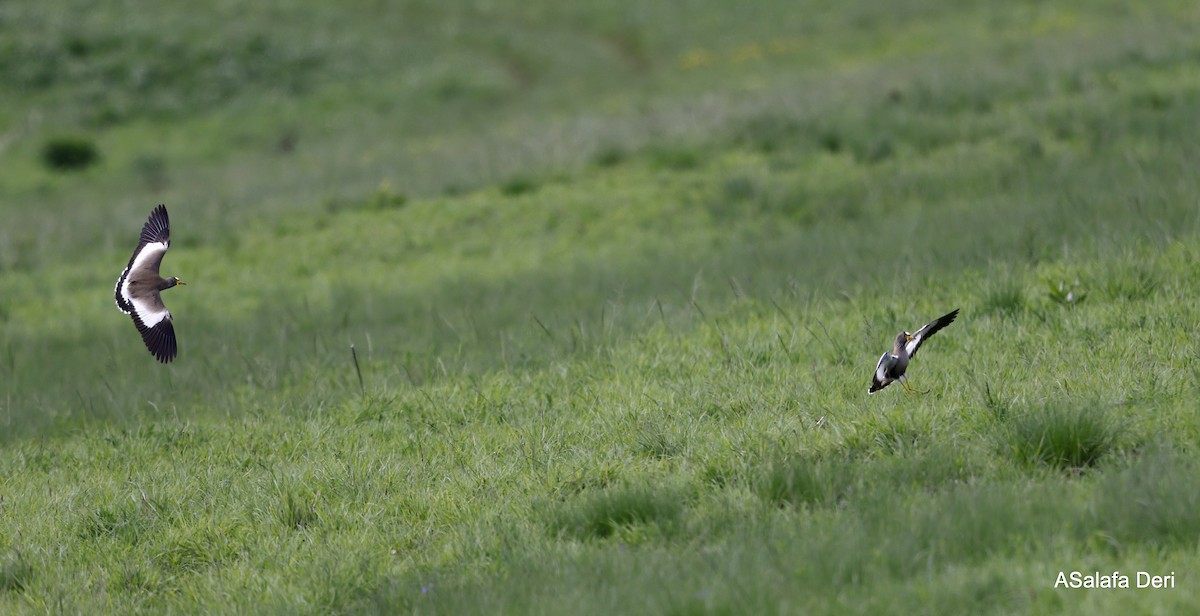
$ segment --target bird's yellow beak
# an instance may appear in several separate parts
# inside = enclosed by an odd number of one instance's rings
[[[178,280],[176,284],[179,285],[187,285],[187,283],[181,280]]]
[[[905,335],[906,341],[911,341],[913,338],[913,336],[909,334],[907,334]]]

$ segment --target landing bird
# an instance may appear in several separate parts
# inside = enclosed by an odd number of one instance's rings
[[[868,393],[872,394],[898,379],[908,392],[914,392],[904,376],[910,360],[914,357],[923,342],[940,330],[954,321],[959,311],[955,310],[925,325],[914,334],[904,331],[897,335],[892,353],[885,352],[878,361]]]
[[[160,293],[165,289],[186,284],[177,277],[163,278],[159,273],[160,263],[170,244],[168,214],[165,206],[160,204],[152,211],[141,232],[140,241],[115,286],[115,298],[117,306],[123,313],[130,314],[148,350],[162,363],[168,363],[176,356],[177,346],[171,315],[162,301]]]

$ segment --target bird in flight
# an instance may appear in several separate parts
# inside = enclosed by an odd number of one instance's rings
[[[130,315],[147,348],[159,362],[168,363],[176,356],[177,346],[171,315],[161,300],[161,291],[180,285],[186,284],[177,277],[165,278],[159,274],[160,263],[170,245],[168,213],[165,206],[160,204],[152,211],[141,232],[140,241],[115,286],[115,298],[117,306],[122,312]]]
[[[912,334],[906,331],[902,332],[896,336],[893,351],[883,353],[876,367],[868,393],[872,394],[882,389],[898,379],[909,393],[914,391],[905,378],[905,374],[909,363],[923,343],[930,337],[954,321],[959,311],[955,310],[927,324]]]

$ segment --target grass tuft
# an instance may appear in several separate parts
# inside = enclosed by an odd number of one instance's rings
[[[41,156],[44,165],[48,168],[55,171],[78,171],[96,164],[100,159],[99,150],[94,141],[87,137],[70,135],[50,138],[43,146]]]
[[[772,504],[798,507],[807,505],[818,506],[829,506],[839,502],[848,495],[856,480],[856,469],[848,459],[838,457],[813,459],[797,456],[769,463],[753,487],[761,499]]]
[[[601,168],[611,168],[619,165],[626,161],[629,157],[627,150],[618,146],[605,146],[596,151],[592,158],[592,164]]]
[[[20,552],[15,551],[0,558],[0,592],[20,592],[29,588],[34,576],[34,568]]]
[[[1027,411],[1014,418],[1006,440],[1015,458],[1025,463],[1046,465],[1063,470],[1076,470],[1094,466],[1105,456],[1113,451],[1117,444],[1118,432],[1101,409],[1061,404],[1051,404]]]
[[[981,388],[980,395],[982,400],[982,404],[988,415],[993,421],[1000,422],[1005,422],[1010,415],[1011,407],[1011,401],[1003,397],[998,393],[993,391],[990,383],[984,381]]]
[[[103,507],[94,511],[89,515],[84,523],[81,535],[86,538],[100,538],[104,537],[117,539],[129,544],[135,544],[141,541],[151,529],[153,513],[144,510],[134,505],[126,505],[112,508]]]
[[[889,412],[868,417],[846,439],[845,446],[848,451],[867,453],[883,452],[890,455],[898,454],[920,448],[934,439],[934,425],[935,417],[928,414],[913,412]],[[897,395],[910,395],[900,390]]]
[[[822,150],[830,154],[837,154],[844,148],[844,140],[840,132],[834,128],[829,128],[822,131],[818,134],[817,143]]]
[[[1153,295],[1162,284],[1158,274],[1150,269],[1128,266],[1114,269],[1109,277],[1103,283],[1103,288],[1108,298],[1115,300],[1138,301],[1146,299]]]
[[[683,444],[669,434],[659,425],[647,422],[638,431],[636,440],[638,449],[646,455],[659,459],[668,459],[678,455],[684,450]]]
[[[536,191],[539,187],[538,182],[531,177],[523,176],[515,176],[501,183],[500,190],[503,195],[510,197],[515,197],[532,193]]]
[[[1100,501],[1098,508],[1098,516],[1106,522],[1116,539],[1123,542],[1144,541],[1160,545],[1169,544],[1192,546],[1200,532],[1200,493],[1195,488],[1195,479],[1199,470],[1195,460],[1179,451],[1162,444],[1154,444],[1145,451],[1139,453],[1129,466],[1104,478],[1099,487]]]
[[[998,315],[1004,317],[1011,317],[1021,313],[1028,307],[1023,287],[1019,281],[1012,278],[991,284],[983,298],[981,309],[981,313]]]
[[[681,524],[684,507],[684,496],[675,490],[645,485],[626,485],[594,493],[584,493],[567,503],[552,516],[549,524],[551,532],[579,539],[603,539],[632,527],[655,531],[660,534],[669,535],[676,531]]]
[[[674,171],[688,171],[698,168],[703,160],[703,156],[698,146],[675,145],[673,146],[657,146],[650,149],[649,154],[650,159],[655,166],[664,169]]]
[[[277,506],[276,516],[280,523],[291,529],[298,530],[309,527],[317,523],[319,518],[316,506],[316,496],[305,489],[288,489],[281,492]]]
[[[163,575],[158,568],[132,563],[125,563],[124,565],[112,573],[109,580],[110,586],[115,590],[132,595],[137,595],[141,593],[152,593],[158,591],[164,584]]]

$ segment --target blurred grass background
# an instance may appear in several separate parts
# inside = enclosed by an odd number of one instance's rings
[[[15,611],[520,612],[857,613],[1181,610],[1200,598],[1183,581],[1198,555],[1187,531],[1200,523],[1186,485],[1197,445],[1197,175],[1200,11],[1190,2],[866,3],[609,2],[574,5],[540,2],[207,3],[186,8],[140,2],[0,5],[0,478],[0,605]],[[171,208],[173,245],[162,270],[191,284],[164,294],[181,340],[178,361],[156,366],[110,295],[146,214],[159,201]],[[871,368],[892,337],[956,306],[964,313],[913,365],[912,377],[930,396],[864,395]],[[1096,595],[1052,589],[1062,569],[1176,569],[1182,587],[1171,592]],[[354,343],[366,387],[361,392],[349,346]]]

